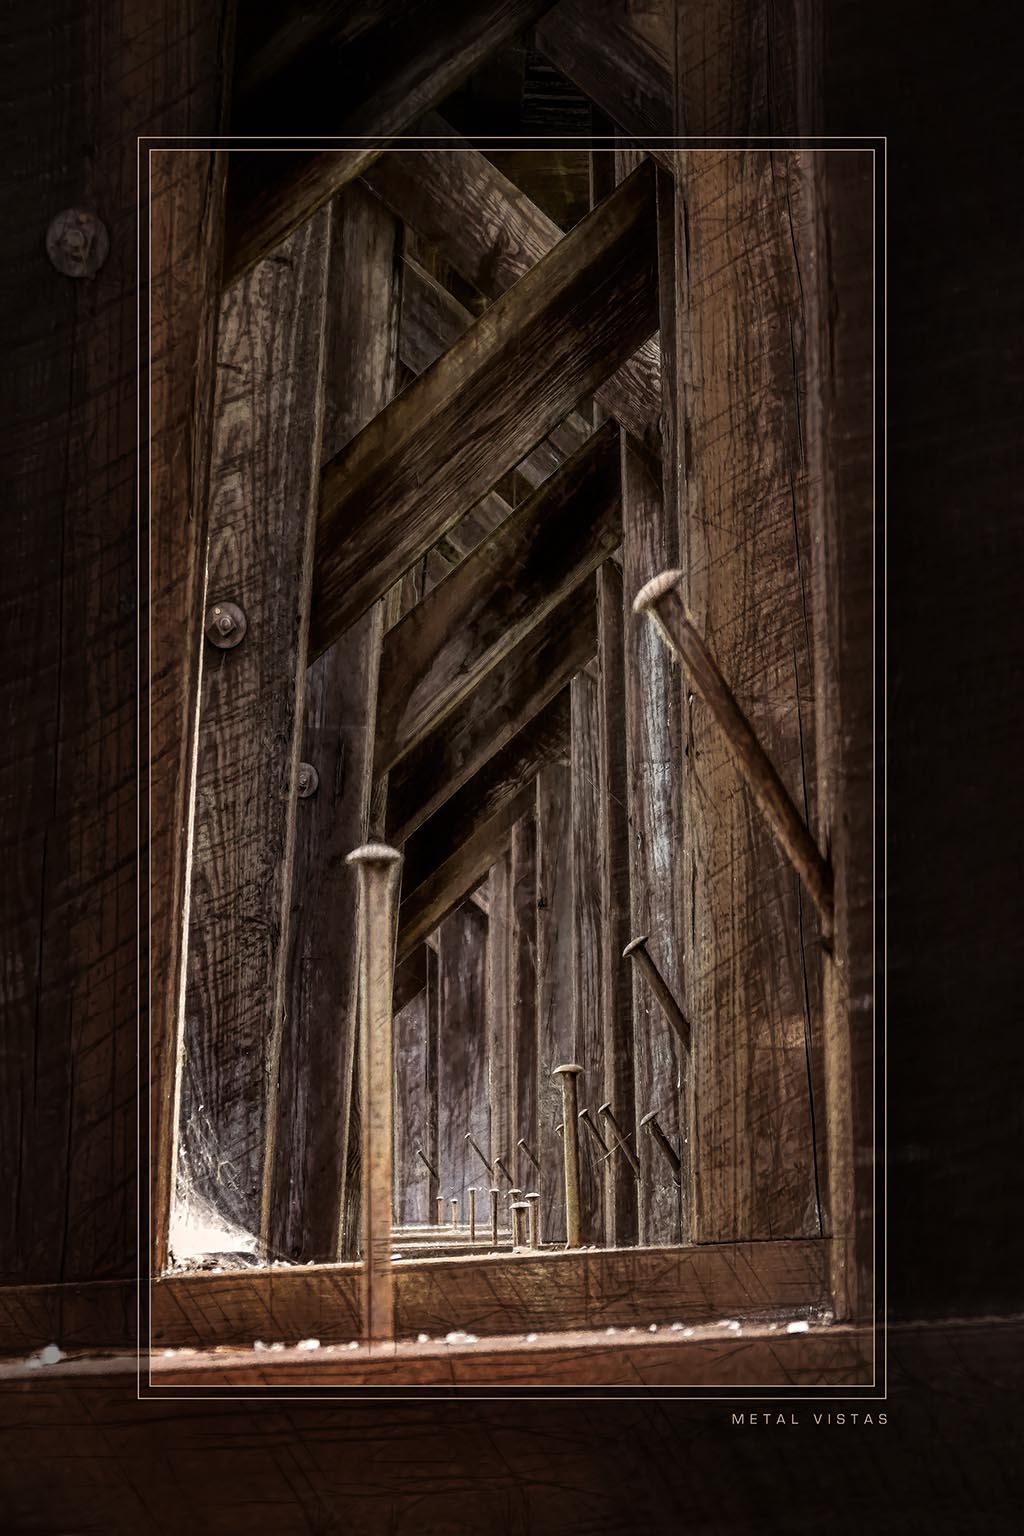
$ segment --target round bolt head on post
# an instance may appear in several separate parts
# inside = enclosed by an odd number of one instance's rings
[[[109,250],[109,235],[105,225],[95,214],[85,210],[72,208],[64,210],[56,215],[48,227],[45,240],[47,253],[52,265],[63,275],[74,278],[93,277],[106,260]]]
[[[211,605],[207,610],[204,627],[207,640],[218,649],[233,649],[244,639],[247,629],[247,620],[242,608],[231,602],[223,601]]]
[[[298,797],[303,799],[311,797],[317,792],[319,785],[319,776],[315,767],[311,764],[303,762],[299,766],[297,785]]]

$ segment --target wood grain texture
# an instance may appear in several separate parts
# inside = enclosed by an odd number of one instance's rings
[[[507,850],[492,867],[487,884],[488,937],[487,941],[486,1056],[490,1133],[489,1158],[500,1157],[511,1171],[518,1133],[513,1133],[514,1111],[512,1092],[512,1038],[516,1021],[511,1006],[510,948],[512,935],[511,912],[511,853]],[[478,1187],[478,1219],[482,1226],[487,1217],[487,1191],[491,1184],[482,1167],[476,1179]]]
[[[337,150],[234,154],[229,181],[226,268],[230,280],[264,257],[361,171],[389,138],[406,130],[425,110],[443,99],[486,55],[533,21],[545,7],[545,0],[446,0],[442,7],[427,0],[387,4],[370,16],[363,7],[356,22],[346,8],[335,7],[301,37],[275,39],[258,16],[253,26],[264,33],[258,53],[262,67],[240,66],[245,86],[236,103],[233,132],[244,135],[365,139],[367,144]],[[240,47],[247,47],[243,27]]]
[[[593,656],[596,642],[592,581],[585,581],[536,627],[476,687],[460,705],[392,770],[388,777],[388,836],[395,841],[405,840],[477,773],[546,707]]]
[[[152,717],[152,792],[141,829],[152,850],[156,888],[152,908],[155,1055],[161,1068],[173,1062],[184,845],[182,830],[196,683],[189,647],[200,599],[203,515],[195,516],[206,466],[202,432],[208,418],[214,321],[209,307],[220,254],[221,168],[206,154],[159,166],[153,186],[153,272],[142,307],[153,300],[153,335],[141,341],[154,366],[153,419],[143,421],[154,481],[144,481],[142,570],[153,569],[140,594],[135,465],[139,426],[134,384],[138,359],[137,134],[219,131],[227,40],[220,37],[223,5],[189,19],[146,4],[109,9],[56,2],[37,18],[10,10],[4,28],[9,165],[4,187],[2,456],[5,488],[5,560],[0,585],[0,690],[5,728],[0,770],[4,956],[0,985],[5,1043],[0,1071],[0,1152],[9,1175],[0,1208],[0,1272],[9,1280],[45,1281],[129,1274],[135,1265],[137,1030],[137,780],[140,709]],[[65,277],[48,260],[44,236],[50,219],[69,206],[97,212],[109,233],[109,255],[91,281]],[[137,698],[139,606],[158,617],[151,689]],[[105,39],[122,23],[136,40],[131,74]],[[151,1105],[160,1150],[169,1144],[163,1077]],[[165,1210],[167,1181],[156,1192]]]
[[[412,894],[448,855],[474,835],[474,831],[509,804],[529,784],[544,765],[567,754],[570,724],[570,694],[567,687],[499,752],[492,755],[479,771],[414,833],[405,846],[406,892]]]
[[[810,498],[820,493],[807,459],[805,330],[809,319],[804,287],[809,163],[794,153],[735,152],[689,156],[677,164],[676,234],[679,355],[686,360],[675,428],[686,601],[734,694],[818,843],[811,575]],[[697,1109],[695,1232],[704,1240],[775,1235],[811,1235],[821,1230],[824,1144],[815,1115],[815,1085],[820,1108],[821,966],[817,917],[738,775],[729,749],[700,697],[687,696],[687,753],[682,802],[687,955],[680,1001],[695,1030],[694,1093]]]
[[[401,332],[401,356],[403,364],[417,375],[435,362],[473,323],[475,315],[414,260],[407,257],[404,263]],[[584,442],[591,432],[591,423],[582,415],[581,410],[574,410],[516,466],[515,474],[535,488]],[[500,498],[491,490],[483,500],[481,511],[485,514]],[[473,514],[469,514],[449,537],[454,538]]]
[[[272,1508],[280,1536],[300,1536],[327,1511],[354,1536],[379,1536],[382,1506],[434,1535],[493,1528],[494,1509],[520,1511],[525,1529],[551,1536],[575,1526],[593,1536],[635,1536],[636,1530],[709,1529],[723,1536],[747,1536],[756,1520],[801,1536],[814,1536],[836,1520],[838,1490],[849,1529],[904,1536],[908,1508],[919,1509],[935,1531],[1013,1528],[1018,1507],[1013,1406],[1021,1389],[1021,1323],[958,1324],[890,1329],[890,1403],[708,1405],[626,1400],[608,1405],[572,1402],[407,1402],[370,1409],[378,1428],[368,1439],[366,1390],[350,1403],[223,1404],[213,1392],[174,1393],[179,1401],[138,1404],[134,1356],[23,1374],[0,1383],[0,1413],[7,1451],[0,1474],[11,1523],[55,1531],[81,1529],[88,1509],[95,1530],[127,1535],[143,1526],[167,1533],[189,1521],[198,1533],[247,1536],[256,1508]],[[776,1367],[796,1365],[802,1380],[809,1360],[849,1333],[818,1330],[773,1345]],[[690,1360],[705,1356],[704,1383],[719,1379],[728,1359],[751,1359],[750,1339],[765,1335],[751,1328],[733,1347],[695,1335]],[[733,1426],[731,1412],[776,1408],[797,1415],[801,1427]],[[845,1411],[845,1424],[814,1426],[810,1413]],[[103,1448],[102,1476],[82,1448]],[[964,1408],[955,1425],[949,1423],[949,1392]],[[289,1356],[286,1379],[308,1362]],[[861,1410],[875,1414],[875,1424],[851,1420]],[[636,1384],[615,1394],[626,1399],[638,1393]]]
[[[348,1146],[358,1127],[358,1106],[353,1109],[356,1024],[356,879],[345,855],[366,842],[370,829],[374,724],[384,612],[378,603],[306,670],[300,756],[316,770],[320,782],[315,794],[298,802],[287,972],[287,1029],[283,1032],[269,1239],[272,1253],[290,1260],[337,1259],[355,1239],[355,1191],[347,1187]],[[357,184],[346,189],[332,207],[322,446],[325,457],[339,450],[391,399],[396,387],[398,321],[400,304],[400,234],[392,218]]]
[[[309,1363],[301,1354],[283,1363],[254,1364],[251,1354],[193,1365],[161,1365],[157,1379],[166,1385],[315,1386],[431,1384],[439,1386],[536,1387],[570,1386],[653,1388],[780,1386],[829,1386],[846,1388],[870,1384],[870,1337],[864,1329],[835,1327],[794,1340],[786,1335],[755,1335],[741,1343],[724,1343],[715,1334],[677,1342],[649,1338],[618,1344],[601,1335],[568,1332],[523,1348],[519,1338],[490,1347],[421,1345],[357,1358],[347,1351]]]
[[[536,815],[534,798],[527,813],[513,826],[509,846],[510,874],[510,1003],[513,1020],[511,1091],[514,1142],[524,1139],[535,1156],[539,1157],[537,993],[536,977],[537,935]],[[532,1164],[518,1144],[512,1152],[513,1160],[507,1164],[518,1187],[526,1188]]]
[[[481,1183],[479,1159],[464,1139],[468,1131],[485,1150],[490,1145],[490,1112],[487,1067],[487,955],[488,921],[471,902],[465,902],[445,919],[439,928],[438,975],[439,1014],[437,1063],[438,1153],[439,1193],[444,1200],[447,1220],[450,1199],[457,1199],[460,1222],[467,1220],[467,1188]]]
[[[494,300],[516,283],[560,241],[563,231],[488,159],[433,112],[417,125],[420,132],[446,137],[445,148],[432,149],[427,145],[382,156],[363,173],[368,184],[397,214],[443,255],[452,267],[485,296]],[[595,391],[598,404],[651,451],[656,453],[660,439],[660,362],[656,340],[649,340]]]
[[[679,131],[673,127],[674,10],[667,6],[648,8],[622,4],[622,0],[561,0],[539,23],[535,33],[538,48],[610,118],[615,125],[640,142]]]
[[[812,505],[816,694],[820,742],[817,782],[821,824],[835,869],[837,925],[833,954],[824,961],[824,1099],[828,1130],[828,1203],[833,1239],[833,1284],[837,1315],[865,1319],[874,1315],[876,1288],[874,1269],[876,1207],[873,1139],[876,1113],[875,980],[875,688],[872,629],[876,594],[874,531],[874,383],[876,374],[873,279],[874,164],[871,153],[817,156],[813,175],[819,224],[812,238],[828,251],[828,281],[838,305],[817,293],[817,326],[808,324],[808,370],[821,380],[821,422],[810,419],[808,436],[817,453],[824,485]]]
[[[829,1260],[827,1240],[675,1248],[555,1251],[537,1255],[407,1259],[394,1264],[397,1334],[406,1337],[425,1331],[433,1336],[458,1328],[482,1334],[679,1322],[693,1325],[777,1314],[804,1316],[828,1306]],[[358,1335],[358,1265],[311,1266],[221,1275],[167,1276],[153,1287],[153,1349],[237,1345],[318,1337],[322,1343],[343,1343]],[[453,1141],[442,1192],[465,1176],[467,1183],[479,1183],[472,1161],[464,1169]],[[467,998],[475,997],[475,961],[464,984],[453,972],[455,986],[468,985]],[[469,931],[481,931],[482,921],[476,913]]]
[[[622,570],[613,559],[599,568],[597,584],[598,643],[598,777],[600,921],[602,1098],[635,1118],[635,1093],[632,970],[621,955],[631,935],[625,679],[624,672],[624,599]],[[605,1178],[605,1223],[608,1240],[620,1246],[638,1240],[638,1186],[625,1159],[617,1156],[608,1160]]]
[[[513,826],[529,807],[533,792],[532,783],[510,796],[496,796],[491,813],[486,818],[472,817],[463,840],[441,856],[441,861],[425,870],[419,884],[404,896],[400,910],[397,956],[400,960],[428,936],[449,911],[481,880],[508,844]]]
[[[180,1093],[178,1173],[183,1192],[223,1220],[265,1240],[264,1173],[274,1124],[278,1050],[285,1009],[285,973],[314,519],[320,448],[329,214],[323,214],[296,235],[281,260],[263,264],[224,299],[219,333],[207,568],[207,603],[237,602],[249,624],[242,643],[229,651],[205,646],[200,707]]]
[[[673,560],[677,544],[675,516],[665,505],[661,488],[626,440],[623,445],[623,585],[627,608],[625,623],[626,784],[629,827],[630,925],[634,935],[649,934],[652,955],[676,996],[681,996],[684,937],[679,777],[684,772],[681,685],[677,671],[657,635],[646,635],[630,603],[648,573]],[[633,976],[634,1102],[613,1106],[625,1130],[653,1108],[669,1138],[678,1148],[687,1136],[683,1066],[678,1040],[643,981]],[[675,1241],[682,1229],[681,1196],[652,1140],[644,1135],[634,1144],[643,1169],[639,1193],[639,1234],[641,1242]]]
[[[572,1058],[583,1067],[586,1093],[579,1107],[588,1107],[598,1124],[597,1108],[604,1100],[604,1056],[602,995],[604,975],[602,948],[605,935],[601,919],[602,884],[601,860],[599,684],[585,671],[573,678],[571,689],[570,784],[571,801],[572,1012],[575,1052]],[[580,1161],[582,1238],[585,1243],[606,1242],[604,1188],[610,1164],[599,1160],[600,1149],[581,1127]]]
[[[436,1168],[437,1163],[429,1154],[427,1077],[428,1073],[428,1000],[425,988],[394,1015],[394,1207],[396,1224],[431,1221],[433,1217],[436,1192],[432,1190],[433,1176],[416,1151],[420,1148]]]
[[[312,628],[314,654],[319,654],[546,433],[655,328],[656,299],[653,185],[643,166],[503,297],[497,300],[441,360],[418,379],[323,469]]]
[[[434,731],[492,669],[537,627],[618,545],[622,526],[618,466],[618,429],[609,424],[594,437],[388,632],[382,649],[374,771],[382,774]]]
[[[578,1061],[573,1010],[573,919],[571,782],[568,732],[561,757],[545,766],[536,778],[536,981],[538,1099],[538,1136],[534,1151],[541,1164],[539,1180],[541,1237],[544,1242],[566,1242],[565,1190],[562,1140],[555,1127],[563,1120],[561,1079],[552,1076],[555,1066]],[[586,1106],[592,1085],[589,1077],[579,1082],[580,1108]]]

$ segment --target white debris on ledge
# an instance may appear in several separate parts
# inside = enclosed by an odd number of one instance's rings
[[[313,1338],[298,1340],[297,1348],[300,1350],[311,1351],[320,1349],[320,1340]]]
[[[806,1320],[798,1320],[787,1323],[786,1332],[789,1334],[797,1334],[809,1332],[810,1323]]]
[[[47,1366],[55,1365],[65,1358],[64,1353],[56,1344],[51,1343],[43,1348],[34,1355],[29,1357],[26,1363],[28,1369],[37,1369]]]

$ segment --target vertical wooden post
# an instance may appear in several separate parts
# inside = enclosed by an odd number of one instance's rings
[[[811,501],[806,335],[816,316],[808,236],[808,158],[792,151],[716,150],[674,154],[674,314],[668,339],[677,356],[675,397],[666,396],[669,479],[678,489],[682,536],[678,564],[686,571],[686,601],[723,674],[820,845],[816,799],[817,745],[814,687]],[[694,1031],[696,1236],[705,1242],[821,1233],[825,1153],[821,1109],[821,965],[817,917],[737,775],[729,749],[701,701],[688,699],[683,805],[683,861],[687,952],[681,1003]],[[762,45],[752,6],[710,5],[700,17],[680,9],[676,42],[676,132],[693,134],[801,132],[795,88],[801,79],[783,45],[770,99],[764,89]],[[730,71],[725,74],[707,48],[711,30],[729,43]]]
[[[562,1144],[555,1129],[563,1117],[559,1084],[551,1075],[556,1066],[574,1057],[573,1023],[572,884],[571,843],[571,785],[569,765],[555,762],[538,773],[536,806],[537,930],[536,972],[539,1061],[539,1148],[537,1155],[542,1166],[541,1192],[542,1198],[541,1223],[547,1240],[565,1241],[565,1212]],[[579,1092],[590,1093],[590,1083],[584,1079]]]
[[[684,899],[679,779],[684,770],[682,692],[678,671],[655,636],[645,635],[631,606],[633,596],[650,576],[674,563],[679,548],[676,509],[668,504],[648,458],[624,435],[622,453],[623,497],[623,557],[626,731],[631,920],[632,935],[647,932],[666,980],[680,994],[682,981]],[[638,1223],[641,1243],[677,1243],[683,1236],[681,1195],[649,1138],[635,1138],[635,1126],[643,1114],[655,1107],[670,1138],[682,1145],[688,1133],[681,1110],[684,1066],[677,1041],[647,988],[633,978],[634,1105],[612,1104],[618,1117],[632,1110],[632,1142],[641,1164]],[[619,179],[635,167],[636,152],[619,150],[616,159]],[[671,361],[663,358],[663,390],[672,391]]]
[[[358,1231],[358,1066],[356,1043],[355,879],[343,856],[370,835],[372,757],[383,605],[376,605],[307,670],[301,757],[315,768],[320,782],[315,794],[299,802],[294,879],[289,894],[292,918],[287,978],[288,1027],[283,1042],[270,1230],[272,1251],[296,1261],[354,1258]],[[391,398],[396,388],[401,236],[394,220],[362,186],[353,183],[334,202],[331,244],[323,444],[325,458],[340,450]]]
[[[635,1124],[633,997],[631,968],[621,955],[630,938],[629,848],[627,815],[626,718],[624,674],[623,583],[621,568],[611,559],[598,570],[599,725],[600,729],[599,793],[602,1049],[604,1073],[601,1099],[621,1108],[629,1129]],[[605,1162],[605,1226],[607,1243],[619,1246],[637,1242],[638,1185],[623,1157],[612,1157]]]
[[[430,1155],[429,1097],[427,1091],[429,1067],[429,1008],[428,985],[426,981],[423,988],[394,1014],[394,1203],[396,1224],[402,1225],[431,1221],[436,1196],[435,1183],[427,1163],[436,1164]],[[423,955],[430,953],[424,945]]]
[[[196,766],[195,810],[182,1065],[178,1171],[183,1197],[176,1208],[175,1223],[197,1213],[202,1226],[223,1229],[212,1241],[224,1250],[267,1237],[269,1181],[264,1176],[273,1155],[278,1054],[286,1008],[285,980],[299,759],[301,702],[305,679],[314,529],[318,501],[330,210],[325,209],[295,233],[275,258],[261,263],[224,295],[219,336],[208,552],[207,611],[226,602],[237,605],[247,620],[243,639],[230,649],[207,640],[204,651]]]
[[[347,857],[358,873],[359,1028],[361,1048],[361,1073],[363,1313],[364,1336],[368,1345],[393,1341],[394,1335],[394,1301],[391,1251],[393,1198],[393,1039],[392,986],[401,854],[387,846],[370,844],[354,851]]]
[[[510,846],[510,939],[509,944],[510,1000],[513,1028],[511,1043],[511,1091],[513,1143],[507,1161],[514,1178],[522,1184],[530,1181],[528,1160],[516,1144],[522,1137],[540,1158],[538,1134],[538,1060],[536,962],[537,930],[536,820],[532,814],[521,818],[513,828]],[[535,1169],[533,1182],[547,1183],[558,1171],[542,1164],[539,1174]]]
[[[478,1180],[481,1170],[475,1154],[464,1140],[467,1131],[486,1149],[490,1139],[485,1017],[486,1013],[488,920],[472,902],[467,901],[442,922],[438,931],[439,1024],[438,1053],[438,1125],[440,1193],[447,1201],[456,1196],[461,1202],[468,1186]]]
[[[511,1035],[513,1024],[510,1002],[511,884],[511,854],[509,850],[491,869],[488,887],[489,915],[487,936],[487,1071],[490,1112],[490,1160],[499,1157],[509,1163],[518,1135],[513,1133]]]
[[[594,1110],[604,1097],[604,1056],[602,992],[603,975],[602,958],[602,880],[600,795],[601,791],[599,684],[587,669],[574,676],[571,685],[571,727],[572,993],[574,1057],[584,1069],[585,1097],[580,1106]],[[596,1162],[591,1143],[580,1153],[580,1217],[585,1242],[605,1242],[604,1186],[608,1183],[609,1164]]]

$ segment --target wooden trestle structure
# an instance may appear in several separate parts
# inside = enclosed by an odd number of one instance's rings
[[[733,114],[734,92],[760,90],[754,31],[735,23],[728,81],[702,27],[680,22],[673,8],[535,1],[456,7],[448,31],[421,7],[331,5],[275,32],[242,16],[231,70],[204,72],[194,115],[180,130],[211,134],[228,120],[231,136],[143,142],[144,387],[149,403],[152,1267],[153,1348],[248,1346],[254,1338],[360,1338],[360,1216],[383,1210],[363,1149],[394,1112],[395,1248],[369,1338],[540,1333],[534,1365],[480,1365],[483,1376],[607,1383],[635,1379],[639,1346],[617,1356],[597,1328],[671,1324],[648,1380],[735,1381],[723,1342],[712,1369],[703,1331],[735,1318],[751,1335],[811,1319],[784,1341],[788,1379],[869,1388],[873,1380],[872,149],[798,137],[814,127],[794,97],[785,142],[760,142],[757,112]],[[585,110],[593,131],[536,145],[460,130],[457,86],[518,36]],[[381,1066],[359,1067],[359,965],[393,942],[393,1102],[367,1133]],[[366,842],[402,853],[395,933],[381,920],[358,942],[355,868],[346,857]],[[175,1234],[205,1227],[207,1264],[231,1267],[240,1249],[257,1267],[206,1274],[184,1262]],[[585,211],[540,195],[543,167],[587,176]],[[339,112],[308,106],[342,66],[351,87]],[[521,1210],[524,1251],[511,1253],[510,1189],[540,1196]],[[355,1354],[339,1379],[405,1379]],[[579,1159],[579,1252],[564,1167]],[[775,1384],[779,1356],[753,1352],[756,1385]],[[558,1066],[583,1118],[566,1126]],[[489,1241],[491,1187],[500,1191],[497,1251]],[[411,1344],[408,1379],[434,1379]]]

